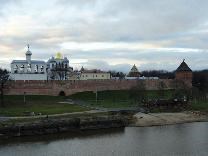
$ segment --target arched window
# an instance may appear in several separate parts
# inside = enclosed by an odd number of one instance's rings
[[[31,72],[31,64],[28,64],[27,67],[27,71],[30,72]]]
[[[18,65],[15,65],[14,69],[14,73],[18,73]]]
[[[44,71],[44,66],[41,66],[40,70],[42,74]]]
[[[35,70],[34,68],[35,73],[38,73],[38,65],[35,65]]]
[[[20,71],[23,72],[24,70],[24,65],[23,63],[20,67]]]

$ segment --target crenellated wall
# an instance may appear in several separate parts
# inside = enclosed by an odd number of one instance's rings
[[[25,91],[27,93],[25,94],[36,95],[50,95],[57,96],[63,90],[66,95],[70,95],[78,92],[89,91],[94,91],[99,90],[97,91],[108,90],[126,90],[130,89],[134,87],[144,87],[148,90],[156,90],[161,89],[161,85],[165,89],[173,89],[177,87],[179,83],[175,80],[171,79],[167,79],[163,80],[102,80],[70,81],[11,81],[8,85],[6,91],[5,89],[6,94],[11,95],[20,95],[24,94]]]

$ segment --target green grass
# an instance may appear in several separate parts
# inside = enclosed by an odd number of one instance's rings
[[[66,104],[58,103],[64,101],[65,101],[65,97],[56,96],[58,97],[52,96],[34,96],[30,95],[26,96],[26,103],[24,103],[23,96],[5,96],[5,107],[1,107],[0,110],[0,115],[9,116],[23,116],[26,114],[23,112],[31,112],[40,113],[44,115],[49,114],[47,115],[54,114],[68,113],[75,112],[79,112],[89,110],[89,109],[84,108],[77,105]]]
[[[201,111],[205,111],[208,112],[208,100],[200,100],[196,101],[198,100],[193,100],[191,104],[191,110]]]
[[[85,102],[86,102],[87,105],[94,106],[102,107],[107,108],[116,108],[135,107],[139,105],[139,104],[136,99],[140,93],[135,91],[125,90],[116,90],[114,91],[101,91],[97,93],[97,95],[98,99],[96,103],[96,94],[93,92],[83,92],[75,94],[70,96],[70,98],[77,100],[81,100]],[[172,90],[168,90],[166,91],[161,92],[155,91],[146,91],[142,93],[146,95],[148,99],[154,99],[159,97],[162,98],[170,98],[173,92]]]
[[[75,94],[68,97],[54,96],[50,96],[26,95],[26,103],[23,102],[24,97],[19,95],[17,96],[5,96],[5,107],[0,107],[0,115],[7,116],[22,116],[26,114],[23,112],[31,112],[40,113],[44,115],[57,114],[75,112],[79,112],[89,110],[89,109],[76,105],[64,104],[58,103],[64,101],[68,98],[84,101],[87,105],[95,107],[114,108],[136,107],[140,104],[136,100],[141,92],[130,90],[120,90],[118,91],[102,91],[98,92],[98,99],[97,103],[95,99],[96,98],[96,94],[92,92],[84,92]],[[173,89],[161,92],[159,91],[147,91],[143,93],[149,99],[167,98],[165,99],[171,98],[174,93]],[[197,101],[192,101],[190,109],[195,110],[208,111],[208,101],[203,101],[199,100]]]
[[[96,94],[92,92],[84,92],[75,94],[70,96],[70,98],[77,100],[81,100],[85,102],[87,105],[94,106],[109,108],[126,107],[136,106],[135,105],[132,101],[134,100],[129,99],[128,95],[128,91],[124,91],[126,90],[122,91],[106,91],[98,92],[98,98],[96,103]]]
[[[98,99],[97,104],[95,100],[96,98],[96,94],[93,92],[83,92],[75,94],[70,96],[70,98],[78,100],[82,100],[82,101],[86,102],[87,105],[94,106],[102,107],[107,108],[119,108],[132,107],[136,107],[140,104],[135,100],[140,93],[135,91],[135,92],[131,90],[121,90],[117,91],[104,91],[98,92]],[[144,93],[148,99],[157,99],[161,98],[168,99],[172,98],[175,93],[175,91],[173,90],[159,91],[155,91],[151,90],[152,91],[147,91]],[[208,111],[208,101],[197,100],[195,101],[191,101],[191,105],[190,110],[197,110],[204,111]]]

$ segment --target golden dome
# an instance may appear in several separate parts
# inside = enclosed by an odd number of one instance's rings
[[[57,53],[56,54],[56,59],[62,59],[63,58],[61,53],[59,52]]]

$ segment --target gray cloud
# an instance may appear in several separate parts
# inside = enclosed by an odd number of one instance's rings
[[[120,70],[127,71],[134,63],[138,65],[141,70],[145,69],[162,68],[160,69],[174,70],[183,58],[187,58],[187,61],[193,69],[200,69],[208,67],[206,59],[208,55],[207,48],[208,50],[208,32],[207,28],[208,24],[208,1],[204,0],[199,1],[193,0],[160,0],[156,1],[150,0],[130,0],[126,1],[122,0],[58,0],[44,1],[38,0],[33,2],[25,0],[18,1],[10,0],[0,0],[0,26],[0,51],[1,57],[5,59],[0,62],[0,66],[9,67],[9,62],[14,58],[23,58],[25,51],[25,45],[30,42],[34,58],[47,60],[50,56],[55,54],[59,50],[72,59],[83,59],[87,60],[84,64],[89,67],[96,67],[105,69],[114,68]],[[64,43],[69,43],[74,42],[79,44],[88,43],[100,43],[115,44],[115,46],[108,49],[106,48],[95,50],[84,50],[79,47],[76,49],[68,49],[61,46]],[[144,44],[144,48],[131,49],[131,43],[139,44]],[[116,44],[121,42],[130,44],[123,48],[117,47]],[[78,68],[83,62],[75,64]],[[179,47],[184,50],[178,51]]]

